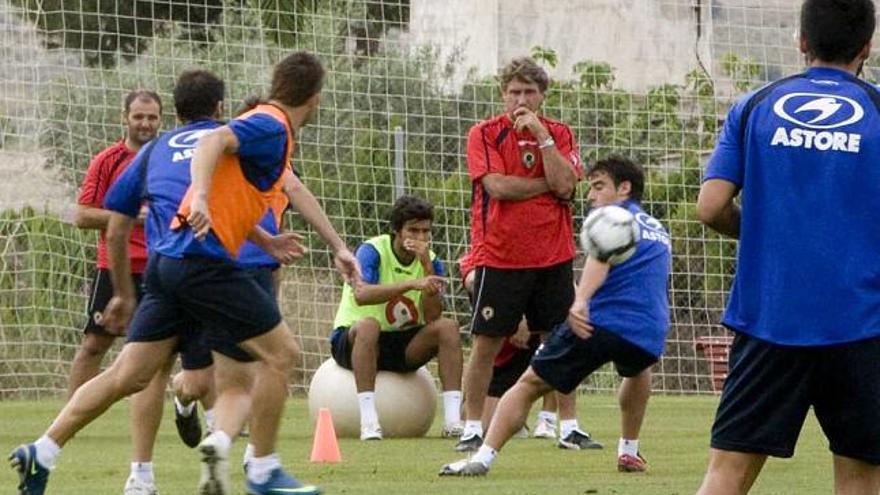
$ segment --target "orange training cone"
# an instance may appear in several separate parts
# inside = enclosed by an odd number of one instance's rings
[[[327,407],[319,410],[310,462],[315,463],[336,463],[341,461],[341,456],[330,411]]]

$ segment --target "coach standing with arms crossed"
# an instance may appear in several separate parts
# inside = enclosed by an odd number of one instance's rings
[[[572,265],[575,254],[570,200],[583,173],[576,142],[569,126],[538,115],[550,80],[546,71],[528,57],[512,60],[502,71],[500,78],[504,113],[477,124],[469,131],[467,149],[468,170],[473,186],[473,201],[471,209],[471,231],[476,273],[472,327],[474,342],[466,374],[465,427],[457,451],[476,450],[482,442],[481,414],[495,358],[506,337],[514,333],[524,314],[531,332],[547,332],[565,320],[574,295]]]

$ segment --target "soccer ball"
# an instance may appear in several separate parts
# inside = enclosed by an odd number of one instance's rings
[[[619,206],[610,205],[594,209],[583,222],[580,238],[582,248],[589,256],[614,265],[624,262],[635,253],[640,234],[640,228],[633,214]]]

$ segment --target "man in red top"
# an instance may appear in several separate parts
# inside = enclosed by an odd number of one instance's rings
[[[128,166],[142,146],[156,136],[160,122],[161,100],[155,92],[138,88],[125,96],[122,117],[126,128],[125,137],[97,154],[91,161],[82,185],[77,202],[76,225],[82,229],[96,229],[101,231],[98,246],[97,268],[92,282],[87,310],[88,318],[81,345],[72,363],[68,386],[68,396],[72,396],[79,386],[98,374],[103,358],[118,335],[110,333],[101,325],[101,314],[114,292],[109,277],[105,231],[111,213],[103,208],[104,196],[114,182]],[[146,265],[147,255],[143,228],[139,225],[133,233],[130,242],[130,253],[133,275],[136,287],[141,285],[140,277]]]
[[[532,332],[547,332],[565,320],[574,295],[572,265],[575,254],[570,200],[583,173],[580,157],[572,131],[567,125],[538,115],[549,81],[547,73],[531,59],[523,57],[512,60],[501,72],[500,79],[504,113],[475,125],[469,132],[467,150],[468,171],[473,184],[473,200],[471,212],[474,263],[477,267],[472,324],[474,342],[465,379],[467,394],[465,405],[466,419],[464,430],[456,449],[460,451],[476,450],[482,442],[481,412],[492,373],[493,362],[506,337],[515,332],[524,315]]]

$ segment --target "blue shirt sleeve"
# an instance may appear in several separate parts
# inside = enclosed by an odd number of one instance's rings
[[[709,161],[703,181],[714,179],[722,179],[741,187],[744,179],[744,145],[742,141],[743,131],[741,127],[741,118],[744,107],[749,98],[747,97],[739,100],[730,110],[720,133],[713,153]]]
[[[228,125],[239,141],[238,155],[245,177],[259,189],[263,191],[268,190],[280,176],[284,169],[286,158],[287,132],[283,124],[269,115],[257,113],[242,119],[234,119]]]
[[[134,218],[138,216],[145,195],[146,177],[146,168],[152,147],[155,141],[140,150],[131,163],[117,180],[111,186],[104,199],[104,208]]]
[[[438,276],[444,277],[446,276],[446,272],[444,263],[440,259],[439,257],[435,257],[432,261],[433,268],[434,274]]]
[[[377,250],[370,244],[364,243],[359,246],[356,252],[356,257],[361,268],[362,280],[367,283],[375,285],[379,283],[380,275],[380,256]]]

